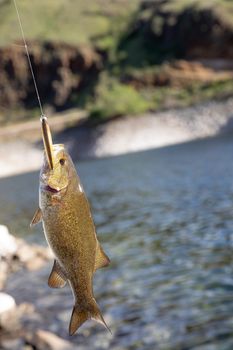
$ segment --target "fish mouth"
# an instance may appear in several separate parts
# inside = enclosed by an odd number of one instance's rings
[[[58,193],[61,191],[56,189],[55,189],[51,187],[48,185],[47,185],[43,187],[44,190],[52,193]]]
[[[50,128],[47,122],[47,119],[44,115],[43,117],[42,115],[41,120],[42,136],[45,150],[46,156],[50,169],[53,170],[53,161],[52,150],[52,146],[53,146],[51,133]]]

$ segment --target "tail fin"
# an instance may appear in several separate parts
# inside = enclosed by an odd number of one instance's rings
[[[69,334],[72,336],[76,331],[86,320],[91,319],[92,319],[100,323],[105,326],[106,329],[111,333],[110,329],[107,325],[102,315],[98,305],[95,300],[94,297],[91,302],[85,307],[79,305],[75,305],[73,309],[69,327]]]

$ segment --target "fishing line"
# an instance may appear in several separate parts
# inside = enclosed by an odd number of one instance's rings
[[[41,119],[46,118],[44,114],[42,105],[38,89],[34,73],[30,57],[27,44],[26,41],[23,28],[22,23],[18,9],[17,3],[16,0],[13,0],[14,2],[15,7],[21,31],[22,37],[24,44],[24,46],[30,69],[34,85],[38,101],[41,113]]]

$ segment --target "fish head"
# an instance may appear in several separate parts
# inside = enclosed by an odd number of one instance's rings
[[[40,186],[41,190],[48,192],[52,194],[56,194],[61,192],[67,188],[71,180],[74,169],[73,163],[70,157],[63,144],[54,144],[49,147],[51,147],[52,163],[52,168],[46,152],[45,150],[44,154],[44,158],[43,165],[41,169],[40,178]]]
[[[77,176],[75,178],[76,171],[73,163],[70,157],[63,144],[53,144],[52,137],[49,125],[45,116],[42,116],[41,119],[42,135],[44,146],[44,159],[40,174],[40,192],[46,194],[44,198],[53,197],[60,198],[62,194],[66,193],[66,189],[68,188],[69,184],[74,183]]]

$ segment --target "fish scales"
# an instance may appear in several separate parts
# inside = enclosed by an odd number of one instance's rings
[[[89,273],[94,273],[95,258],[97,243],[97,239],[94,233],[94,226],[89,207],[85,194],[79,190],[78,181],[75,181],[74,185],[69,187],[63,197],[61,205],[49,205],[45,203],[50,201],[47,193],[42,192],[41,205],[43,216],[43,221],[44,231],[48,242],[55,255],[66,272],[74,290],[76,298],[82,298],[82,290],[84,286],[90,296],[92,291],[91,282],[92,282],[89,278]],[[89,279],[88,286],[86,284]]]
[[[94,298],[92,282],[94,273],[97,269],[108,265],[110,261],[108,257],[104,252],[97,238],[89,204],[85,194],[73,163],[70,157],[65,149],[64,145],[48,145],[45,141],[45,147],[51,147],[44,153],[44,162],[40,174],[39,208],[36,212],[32,221],[32,226],[42,220],[45,236],[55,256],[54,265],[48,281],[49,286],[55,288],[62,288],[68,281],[73,292],[75,302],[71,318],[69,329],[70,335],[73,335],[78,328],[88,319],[93,319],[101,323],[108,329],[109,329]],[[52,159],[48,155],[52,155]]]

